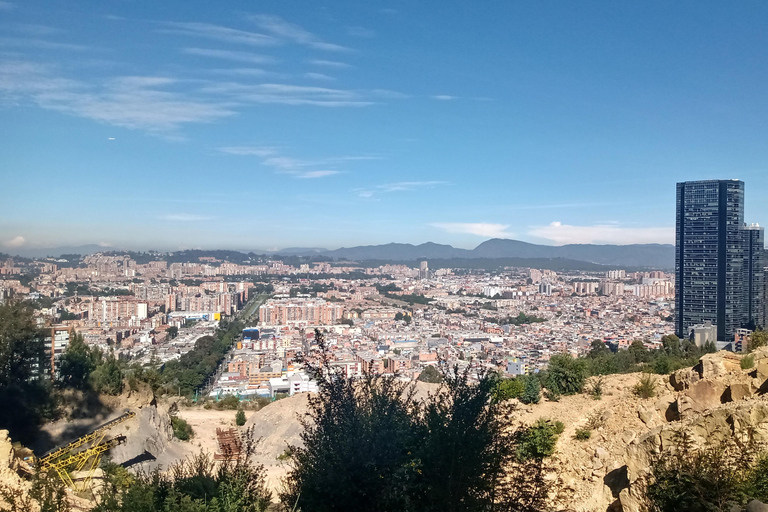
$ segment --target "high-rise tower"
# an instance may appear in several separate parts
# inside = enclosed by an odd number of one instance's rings
[[[754,329],[758,326],[765,327],[766,306],[765,301],[765,268],[766,262],[764,244],[764,229],[756,224],[743,227],[744,263],[744,275],[743,279],[745,315],[743,322],[747,328]]]
[[[709,180],[678,183],[676,203],[676,331],[680,337],[688,336],[689,327],[709,321],[716,325],[718,341],[731,341],[737,328],[742,327],[745,314],[744,271],[744,182],[737,180]]]

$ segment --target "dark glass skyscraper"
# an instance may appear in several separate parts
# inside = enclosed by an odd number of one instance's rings
[[[762,229],[755,226],[745,227],[744,222],[744,182],[737,180],[709,180],[677,183],[676,252],[676,331],[680,337],[687,336],[691,326],[709,321],[717,326],[717,336],[719,341],[732,341],[737,328],[759,325],[763,322],[762,309],[765,295],[764,276],[764,245]]]

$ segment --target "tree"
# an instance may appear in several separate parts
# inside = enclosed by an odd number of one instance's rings
[[[768,332],[761,329],[757,329],[751,333],[749,341],[749,351],[753,351],[760,347],[768,346]]]
[[[111,352],[105,356],[99,357],[99,362],[91,374],[90,379],[92,387],[94,391],[116,396],[122,392],[123,382],[123,376],[122,371],[114,356]]]
[[[402,312],[397,312],[394,318],[396,321],[400,321],[403,320],[404,316]]]
[[[525,404],[537,404],[541,399],[541,385],[537,375],[529,375],[525,377],[525,385],[524,392],[519,400]]]
[[[566,395],[582,393],[588,374],[588,368],[586,362],[582,359],[576,359],[567,354],[558,354],[551,357],[548,366],[547,381],[547,385],[555,387],[562,393]]]
[[[246,417],[243,409],[238,409],[237,414],[236,412],[235,422],[237,426],[241,426],[245,425],[246,421]]]
[[[597,358],[603,355],[610,355],[610,350],[602,340],[593,340],[590,346],[590,350],[587,357],[593,358]]]
[[[445,385],[424,401],[414,400],[414,385],[388,377],[368,375],[356,381],[346,378],[332,367],[322,333],[316,330],[316,339],[321,351],[320,364],[307,363],[306,370],[318,379],[319,393],[309,397],[309,414],[302,420],[301,446],[290,446],[290,467],[280,499],[286,509],[319,512],[346,510],[421,512],[470,512],[486,510],[543,510],[552,485],[546,482],[542,465],[517,462],[514,432],[507,420],[510,410],[491,398],[498,379],[495,374],[481,372],[477,384],[470,381],[470,370],[441,368]]]
[[[82,336],[72,332],[69,344],[66,349],[60,360],[59,373],[59,381],[61,385],[76,388],[74,389],[84,390],[88,388],[90,383],[89,380],[91,373],[96,367],[97,357],[85,343]]]
[[[42,334],[37,325],[32,307],[19,301],[11,301],[0,306],[0,426],[9,430],[12,438],[24,442],[31,441],[36,431],[35,427],[44,419],[52,417],[56,411],[51,387],[49,358],[45,354]]]
[[[429,365],[423,369],[418,378],[419,381],[429,383],[433,383],[437,384],[442,382],[443,378],[439,371],[433,366]]]
[[[174,339],[178,334],[178,327],[174,326],[170,326],[166,331],[166,332],[168,339]]]

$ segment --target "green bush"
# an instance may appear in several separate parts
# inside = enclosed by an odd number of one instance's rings
[[[644,373],[641,377],[637,384],[633,388],[633,393],[641,398],[646,399],[656,396],[655,395],[657,383],[656,379],[652,374]]]
[[[516,452],[518,460],[521,461],[532,459],[542,459],[550,456],[554,453],[559,434],[563,433],[564,425],[560,422],[554,422],[542,418],[538,420],[531,426],[521,430],[516,435]]]
[[[591,435],[591,430],[587,428],[578,428],[575,432],[574,439],[578,440],[583,441],[590,439]]]
[[[582,392],[589,373],[588,365],[584,359],[574,358],[567,354],[558,354],[551,357],[549,362],[547,374],[547,387],[555,388],[561,393],[565,395],[570,395]]]
[[[238,396],[232,395],[225,395],[224,397],[219,399],[216,403],[216,408],[219,410],[236,410],[240,408],[240,400]]]
[[[754,355],[749,355],[743,356],[740,362],[740,365],[742,369],[749,369],[753,367],[754,365]]]
[[[525,384],[524,391],[520,398],[520,401],[525,404],[536,404],[540,402],[541,398],[541,385],[537,375],[527,375],[525,378]]]
[[[650,512],[683,511],[721,511],[740,510],[752,500],[768,501],[768,457],[753,440],[749,432],[738,432],[713,442],[708,442],[702,447],[694,449],[694,444],[685,431],[676,432],[672,449],[665,450],[652,458],[649,474],[638,481],[638,488],[643,490],[641,508]]]
[[[602,399],[604,383],[604,376],[600,375],[592,379],[588,390],[591,397],[595,400],[600,400]]]
[[[499,380],[494,389],[493,400],[497,402],[502,402],[511,399],[520,398],[523,394],[525,388],[524,379],[509,378],[505,379]]]
[[[236,414],[235,421],[236,425],[239,426],[243,426],[246,422],[246,417],[244,412],[243,409],[239,409]]]
[[[178,439],[184,441],[191,439],[194,435],[193,428],[183,419],[175,416],[171,418],[171,422],[174,436]]]
[[[419,376],[417,380],[421,382],[432,383],[442,383],[443,378],[439,371],[432,365],[427,365],[422,371]]]

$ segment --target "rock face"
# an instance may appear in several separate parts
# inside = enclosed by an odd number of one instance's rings
[[[30,483],[20,478],[16,471],[18,462],[15,457],[11,439],[7,430],[0,430],[0,487],[10,490],[14,490],[20,492],[22,498],[26,496],[30,488]],[[0,510],[6,510],[9,504],[3,501],[2,497],[0,497]]]
[[[132,410],[136,413],[136,417],[110,432],[111,435],[121,434],[126,437],[126,442],[113,448],[110,452],[113,461],[122,464],[136,461],[149,460],[156,458],[164,452],[173,438],[173,433],[167,406],[158,405],[153,394],[137,393],[134,397]]]

